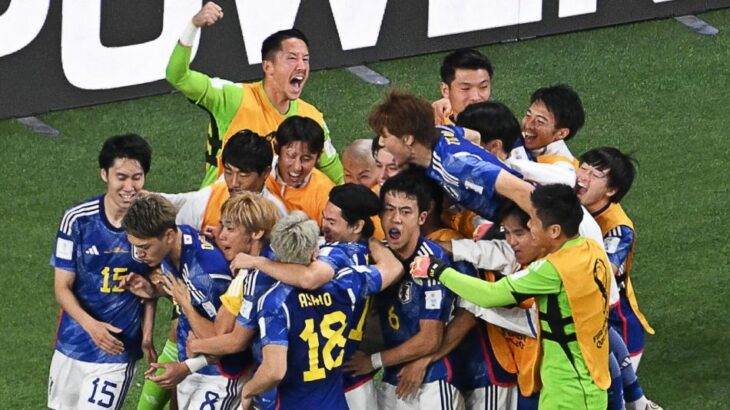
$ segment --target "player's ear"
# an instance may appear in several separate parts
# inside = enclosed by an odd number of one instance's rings
[[[351,225],[353,228],[353,233],[358,234],[360,234],[364,228],[365,222],[363,219],[359,219],[352,225]]]
[[[270,60],[263,60],[262,63],[262,69],[265,75],[265,77],[273,73],[273,69],[274,63]]]
[[[428,211],[422,211],[421,213],[420,211],[418,218],[418,222],[419,226],[422,226],[426,222],[428,215]]]
[[[548,226],[548,231],[550,236],[552,239],[556,239],[560,237],[562,233],[562,229],[560,225],[556,224],[555,224]]]
[[[108,172],[106,169],[102,168],[100,170],[100,176],[102,180],[106,183],[108,183]]]
[[[498,152],[499,153],[503,152],[503,144],[501,140],[499,139],[493,139],[485,144],[484,147],[485,149],[496,156],[498,156]]]
[[[607,188],[606,195],[610,198],[614,196],[618,191],[616,188]]]
[[[408,146],[412,146],[415,141],[415,137],[413,135],[407,134],[406,135],[402,137],[403,142]]]
[[[265,231],[263,230],[258,230],[254,232],[251,235],[254,240],[260,240],[264,237]]]
[[[568,128],[560,128],[558,129],[557,130],[557,136],[556,140],[562,140],[566,138],[570,133],[570,129]]]
[[[440,88],[441,94],[443,98],[449,99],[449,85],[443,82],[440,83]]]

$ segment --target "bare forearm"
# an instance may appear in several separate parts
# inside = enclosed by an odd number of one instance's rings
[[[257,370],[252,379],[245,384],[242,395],[246,398],[261,394],[270,390],[280,383],[280,379],[272,372],[262,366]]]
[[[476,318],[470,313],[462,309],[458,309],[456,314],[453,320],[448,324],[444,333],[444,339],[436,353],[431,356],[431,361],[434,362],[440,359],[448,354],[461,343],[464,338],[476,323]]]
[[[518,178],[506,171],[502,170],[497,177],[495,184],[495,188],[498,193],[514,202],[523,210],[530,214],[533,209],[530,196],[534,188],[532,185]]]
[[[143,340],[152,340],[154,331],[155,316],[157,300],[146,300],[144,304],[143,329],[142,327]]]
[[[216,335],[214,323],[200,315],[191,305],[181,305],[181,307],[190,324],[190,327],[198,338],[209,338]]]
[[[382,365],[386,367],[396,365],[418,359],[434,353],[440,346],[442,338],[442,334],[435,335],[431,332],[424,332],[422,329],[418,334],[400,345],[394,348],[381,352]]]
[[[87,313],[81,306],[78,301],[78,300],[69,287],[62,285],[56,285],[55,292],[56,299],[62,310],[72,317],[79,324],[86,329],[87,325],[95,319]]]
[[[255,265],[256,268],[265,272],[271,277],[286,284],[303,289],[313,290],[318,288],[332,279],[334,272],[329,266],[323,267],[323,262],[315,262],[308,266],[304,266],[295,264],[288,264],[275,261],[262,257],[257,257]]]

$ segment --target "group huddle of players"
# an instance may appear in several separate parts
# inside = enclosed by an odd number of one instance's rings
[[[197,191],[176,194],[147,192],[143,188],[151,163],[151,146],[137,134],[118,135],[105,140],[98,158],[106,192],[68,209],[61,219],[51,263],[55,270],[55,296],[62,309],[49,378],[48,407],[54,409],[121,408],[141,357],[150,363],[138,408],[242,409],[661,409],[646,398],[636,376],[646,333],[655,333],[639,310],[630,279],[635,230],[620,204],[636,176],[633,159],[616,148],[600,147],[574,158],[566,143],[584,124],[584,110],[577,92],[562,84],[535,90],[521,125],[506,105],[490,100],[493,69],[489,59],[474,49],[461,49],[446,55],[441,68],[441,99],[432,104],[405,91],[390,90],[369,114],[368,125],[377,137],[352,141],[339,157],[332,144],[321,112],[299,98],[309,74],[308,39],[295,28],[274,33],[262,43],[263,81],[239,85],[190,70],[191,48],[200,29],[224,17],[221,7],[209,1],[193,18],[174,49],[167,70],[168,81],[211,116],[203,186]],[[169,338],[158,357],[152,338],[157,300],[162,296],[174,302]]]

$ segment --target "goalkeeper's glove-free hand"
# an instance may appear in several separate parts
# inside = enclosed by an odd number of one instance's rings
[[[412,277],[419,279],[434,279],[438,280],[440,276],[448,266],[446,262],[434,256],[417,256],[411,264],[410,269]]]

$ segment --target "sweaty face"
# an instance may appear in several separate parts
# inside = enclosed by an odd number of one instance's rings
[[[243,172],[238,168],[230,164],[224,164],[224,177],[230,196],[246,191],[260,193],[263,189],[268,173],[265,171],[259,174],[254,171],[248,172]]]
[[[309,151],[308,146],[300,141],[295,141],[281,147],[277,167],[278,174],[288,186],[299,187],[304,183],[314,168],[318,159],[319,153]]]
[[[589,211],[593,212],[597,211],[608,204],[612,195],[616,192],[615,189],[608,187],[608,172],[600,170],[583,162],[580,166],[577,172],[577,178],[576,193],[580,201]]]
[[[382,226],[389,248],[403,259],[410,257],[415,250],[420,233],[420,226],[424,224],[427,216],[427,212],[419,212],[417,201],[415,197],[409,196],[404,193],[395,191],[389,191],[384,198],[383,210],[381,214],[381,220]]]
[[[453,113],[458,116],[463,111],[471,104],[475,103],[488,101],[491,95],[491,79],[487,70],[483,69],[474,70],[470,69],[455,69],[455,79],[448,85],[442,82],[442,95],[449,100]]]
[[[354,161],[345,155],[343,158],[344,183],[353,183],[362,185],[369,188],[374,185],[378,178],[378,174],[374,162],[360,161]]]
[[[340,208],[328,201],[322,213],[322,223],[321,227],[326,243],[337,242],[352,242],[358,240],[358,235],[353,232],[354,227],[349,225],[346,220],[342,217],[342,213]]]
[[[265,71],[270,72],[270,76],[276,89],[280,92],[286,95],[289,100],[294,100],[300,97],[304,86],[308,78],[309,72],[309,53],[308,48],[302,40],[294,38],[290,38],[281,42],[281,50],[277,52],[270,63],[266,65]]]
[[[225,256],[226,260],[230,261],[234,259],[237,254],[242,252],[249,254],[251,251],[251,245],[254,240],[251,233],[246,230],[246,228],[241,225],[235,225],[231,222],[223,219],[221,230],[217,240],[217,244]]]
[[[515,253],[516,260],[522,265],[526,265],[532,262],[542,256],[543,250],[537,244],[528,227],[522,225],[518,217],[510,214],[502,223],[505,231],[507,242]]]
[[[525,140],[525,148],[532,150],[539,149],[555,141],[565,138],[568,134],[569,130],[566,128],[557,128],[555,116],[548,109],[543,102],[538,100],[532,103],[530,107],[527,111],[522,121],[523,133]]]
[[[128,241],[132,244],[134,253],[136,257],[149,266],[154,267],[158,266],[171,250],[172,244],[169,233],[172,231],[168,229],[168,232],[160,238],[138,238],[130,234],[127,234]]]
[[[386,148],[380,148],[377,153],[375,160],[377,175],[377,179],[378,185],[382,186],[385,181],[389,178],[396,175],[401,171],[393,156]]]
[[[107,185],[106,196],[111,200],[113,204],[121,209],[128,209],[137,197],[139,191],[143,188],[145,180],[144,171],[139,161],[123,158],[117,158],[113,163],[111,167],[107,170],[101,170],[101,177]]]

